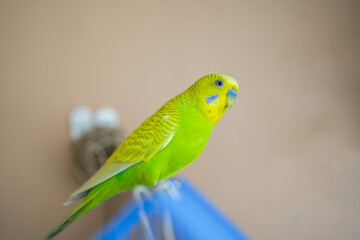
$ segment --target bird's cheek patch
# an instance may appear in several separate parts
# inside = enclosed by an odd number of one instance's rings
[[[216,100],[219,96],[220,95],[216,94],[211,96],[205,98],[205,100],[208,102],[206,103],[210,103]]]

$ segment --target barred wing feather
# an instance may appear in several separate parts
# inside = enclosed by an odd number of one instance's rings
[[[151,160],[151,159],[155,154],[163,149],[171,140],[179,126],[179,113],[177,109],[166,104],[149,118],[142,123],[134,132],[130,134],[127,138],[111,156],[101,168],[87,181],[77,190],[71,194],[70,198],[63,205],[67,205],[83,197],[94,187],[130,167],[142,161],[146,162]]]

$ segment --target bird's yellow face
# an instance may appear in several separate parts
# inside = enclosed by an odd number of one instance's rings
[[[237,81],[232,77],[227,75],[219,74],[211,74],[199,79],[195,85],[198,91],[197,97],[200,103],[200,107],[205,116],[209,119],[215,124],[222,116],[226,111],[232,107],[235,101],[238,94],[239,88]]]

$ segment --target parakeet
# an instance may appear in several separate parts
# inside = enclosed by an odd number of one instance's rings
[[[93,176],[71,195],[64,205],[69,204],[79,199],[84,198],[70,213],[67,217],[56,226],[44,239],[50,239],[64,229],[75,220],[109,198],[119,193],[134,189],[136,185],[155,186],[159,180],[167,179],[194,161],[201,153],[206,145],[214,126],[227,110],[232,107],[238,94],[239,88],[237,81],[231,76],[220,74],[210,74],[199,79],[195,83],[182,93],[166,102],[163,106],[131,133],[106,162]]]

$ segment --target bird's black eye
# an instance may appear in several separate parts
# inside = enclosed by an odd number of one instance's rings
[[[216,86],[220,88],[223,87],[224,83],[223,80],[217,80],[214,82]]]

